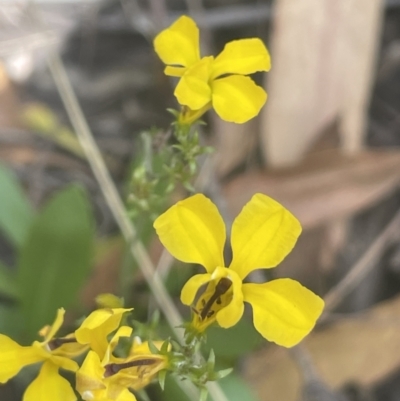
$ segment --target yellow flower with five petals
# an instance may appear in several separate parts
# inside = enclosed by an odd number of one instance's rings
[[[0,334],[0,383],[4,383],[16,375],[25,366],[40,362],[44,362],[41,368],[38,376],[28,387],[23,396],[23,401],[76,401],[76,396],[68,381],[58,374],[59,367],[74,372],[78,371],[78,364],[71,359],[85,351],[88,347],[77,343],[73,334],[68,335],[60,338],[53,338],[63,323],[63,317],[65,312],[62,308],[58,310],[56,318],[52,326],[47,326],[39,333],[44,337],[44,341],[40,342],[36,341],[30,346],[21,346],[7,336]]]
[[[161,241],[168,251],[177,259],[184,262],[201,264],[207,273],[194,275],[184,286],[181,293],[181,300],[183,304],[192,306],[193,316],[192,327],[200,333],[215,321],[224,329],[234,325],[241,319],[244,309],[244,302],[250,303],[253,310],[253,319],[255,327],[266,339],[286,347],[294,346],[306,336],[314,326],[323,309],[324,303],[322,299],[293,279],[276,279],[262,284],[244,283],[248,274],[257,269],[272,268],[278,265],[293,248],[301,231],[300,223],[291,213],[276,201],[262,194],[256,194],[244,207],[233,223],[231,237],[233,257],[230,267],[225,267],[223,252],[226,236],[225,226],[216,206],[202,194],[198,194],[177,203],[156,219],[154,226]]]
[[[269,53],[261,40],[257,38],[252,38],[237,40],[228,43],[220,54],[216,57],[211,56],[200,58],[199,37],[199,31],[194,21],[186,16],[182,16],[168,28],[158,34],[154,41],[155,52],[166,65],[165,74],[170,76],[181,77],[174,92],[178,102],[185,108],[180,117],[180,122],[184,124],[190,124],[201,116],[204,112],[213,107],[219,116],[224,120],[237,123],[244,123],[257,115],[267,99],[267,95],[263,88],[255,84],[253,80],[247,75],[260,71],[268,71],[271,65]]]

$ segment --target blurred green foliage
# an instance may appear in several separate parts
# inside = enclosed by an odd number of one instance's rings
[[[15,266],[6,266],[0,262],[0,299],[4,299],[0,306],[0,328],[3,333],[10,335],[22,342],[28,343],[37,337],[38,330],[53,321],[57,307],[69,308],[76,303],[78,294],[91,269],[94,243],[94,226],[91,208],[84,191],[79,187],[71,186],[61,191],[51,198],[41,211],[35,214],[14,176],[5,168],[0,165],[0,230],[13,245],[17,254]]]
[[[0,166],[0,229],[9,240],[18,248],[22,247],[25,241],[26,236],[34,218],[34,213],[17,180],[6,168]]]
[[[217,382],[218,383],[226,395],[227,399],[231,401],[244,401],[242,400],[251,401],[257,401],[258,399],[255,395],[247,383],[236,374],[233,373]],[[212,399],[209,395],[208,401],[212,401]]]
[[[237,359],[259,347],[266,342],[261,335],[256,331],[253,324],[250,319],[244,317],[234,326],[228,329],[225,329],[217,326],[211,327],[207,330],[207,342],[205,346],[206,353],[213,349],[214,349],[218,362],[224,364],[217,368],[223,368],[231,366],[237,361]]]

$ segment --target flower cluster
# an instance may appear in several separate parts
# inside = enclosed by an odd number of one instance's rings
[[[193,20],[186,16],[182,16],[168,28],[158,34],[154,41],[155,50],[159,57],[167,66],[164,71],[166,75],[180,78],[174,93],[180,105],[184,106],[180,118],[181,124],[189,124],[201,117],[204,112],[213,107],[219,116],[224,120],[237,123],[244,123],[257,115],[267,99],[267,93],[247,75],[260,71],[267,71],[271,68],[270,56],[263,42],[257,38],[242,39],[229,42],[217,57],[209,56],[200,58],[199,33],[198,28]]]
[[[23,401],[77,401],[75,389],[84,401],[137,401],[132,391],[142,389],[158,376],[161,384],[167,371],[171,371],[181,378],[190,380],[203,390],[208,381],[217,380],[225,376],[229,371],[214,372],[215,356],[212,350],[207,362],[197,354],[207,329],[214,324],[227,328],[234,326],[244,314],[244,302],[252,306],[254,326],[264,338],[286,347],[292,347],[301,341],[313,328],[324,307],[322,299],[296,281],[288,278],[274,280],[263,283],[251,283],[252,272],[257,269],[275,268],[293,248],[301,232],[300,222],[279,203],[263,194],[256,194],[244,207],[233,223],[231,236],[232,262],[226,263],[223,253],[226,240],[225,224],[215,205],[201,193],[178,202],[155,220],[154,227],[163,245],[178,260],[203,266],[206,272],[192,276],[184,286],[181,293],[181,302],[191,307],[192,319],[185,326],[184,344],[169,340],[162,342],[142,342],[135,334],[134,329],[125,324],[124,314],[132,310],[124,308],[117,298],[106,294],[98,299],[104,307],[91,313],[74,332],[62,337],[56,337],[64,319],[64,309],[59,309],[52,325],[44,327],[39,333],[44,340],[23,347],[5,335],[0,334],[0,383],[5,383],[19,373],[25,366],[42,363],[38,374],[25,392]],[[267,97],[265,91],[246,75],[260,71],[269,71],[270,57],[262,41],[256,37],[229,42],[217,57],[200,57],[198,27],[189,17],[183,16],[154,39],[155,50],[166,65],[165,74],[180,78],[174,93],[182,108],[177,117],[174,150],[179,150],[184,163],[175,157],[163,159],[163,169],[180,178],[186,188],[192,187],[182,177],[193,177],[196,171],[196,158],[206,150],[200,146],[197,134],[190,136],[191,124],[212,107],[223,120],[239,123],[244,123],[258,114]],[[135,177],[140,187],[151,193],[158,183],[154,178],[149,184],[143,168]],[[60,368],[75,373],[75,388],[59,372]],[[73,359],[85,353],[81,366]]]
[[[97,309],[89,315],[75,332],[63,337],[55,337],[63,322],[64,309],[59,309],[55,320],[52,326],[47,326],[41,330],[40,335],[45,339],[41,342],[36,341],[30,346],[21,346],[7,336],[0,334],[0,382],[4,383],[16,375],[23,367],[43,361],[38,375],[28,387],[24,394],[23,401],[76,401],[77,397],[70,383],[58,373],[60,368],[76,373],[76,389],[80,394],[83,400],[104,401],[136,401],[136,397],[128,389],[138,390],[144,387],[162,370],[168,368],[168,361],[166,356],[152,353],[147,342],[142,343],[136,337],[124,357],[115,356],[114,352],[120,338],[125,337],[130,338],[132,334],[132,328],[124,325],[120,326],[122,315],[132,309],[119,308],[109,309]],[[73,358],[89,350],[80,368]]]

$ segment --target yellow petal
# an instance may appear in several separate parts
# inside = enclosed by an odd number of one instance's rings
[[[72,388],[68,381],[59,375],[58,371],[58,367],[50,362],[45,362],[42,367],[37,378],[31,383],[25,392],[23,399],[23,401],[76,401],[76,397]]]
[[[61,309],[58,309],[56,317],[52,325],[50,326],[45,326],[39,333],[40,335],[44,337],[44,342],[48,342],[49,341],[53,338],[60,328],[63,322],[64,318],[65,311],[63,308],[59,308]]]
[[[103,390],[96,390],[88,391],[82,394],[81,396],[84,401],[115,401],[115,399],[109,398],[107,394],[107,390],[105,389],[101,389]]]
[[[76,389],[85,400],[85,395],[92,391],[105,389],[107,387],[103,382],[103,375],[105,370],[101,364],[99,357],[96,352],[90,350],[86,357],[76,375]]]
[[[226,237],[225,226],[223,220],[214,204],[202,194],[197,194],[177,203],[156,219],[154,223],[154,227],[162,243],[169,252],[178,260],[188,263],[197,263],[203,265],[208,272],[212,272],[217,266],[223,266],[223,249]]]
[[[84,320],[79,329],[76,330],[75,335],[78,342],[82,344],[89,344],[92,349],[97,352],[101,359],[103,358],[108,346],[107,336],[115,330],[116,330],[120,323],[123,314],[128,311],[132,310],[132,308],[128,309],[124,308],[116,308],[114,309],[100,309],[93,312]]]
[[[227,73],[234,74],[246,75],[254,73],[258,71],[268,71],[271,67],[270,55],[263,42],[257,38],[251,38],[247,39],[236,40],[226,44],[223,51],[215,58],[212,69],[212,79]]]
[[[174,93],[179,103],[180,104],[188,107],[193,110],[197,110],[200,109],[210,102],[211,98],[211,89],[208,82],[210,74],[213,57],[203,57],[199,62],[188,68],[179,81]]]
[[[108,392],[109,396],[113,392],[114,394],[113,399],[117,397],[114,396],[119,393],[124,387],[128,387],[137,390],[146,386],[157,374],[161,370],[165,369],[168,364],[167,356],[161,355],[147,354],[149,355],[134,355],[124,360],[123,364],[114,364],[113,370],[118,370],[118,372],[107,377],[107,381],[110,385]],[[111,383],[114,389],[113,391],[111,388]],[[107,365],[106,367],[106,373],[107,371]]]
[[[63,345],[59,348],[53,351],[52,350],[52,354],[61,356],[69,358],[74,358],[80,355],[88,350],[88,346],[87,345],[83,345],[76,342],[74,343],[67,343]]]
[[[124,389],[120,394],[116,400],[117,401],[136,401],[136,398],[128,389]]]
[[[217,79],[212,82],[212,103],[215,110],[222,119],[229,122],[240,123],[244,123],[258,115],[268,96],[262,87],[256,85],[252,79],[246,76],[233,75],[223,78]]]
[[[36,363],[45,359],[41,354],[37,352],[36,348],[31,346],[21,346],[7,336],[0,334],[0,383],[5,383],[11,378],[18,374],[19,371],[25,366]]]
[[[55,355],[69,358],[73,358],[81,354],[86,351],[87,351],[88,347],[87,345],[82,345],[77,342],[74,334],[69,334],[64,337],[54,338],[45,344],[37,342],[34,343],[49,351],[53,355]]]
[[[123,337],[130,337],[133,330],[131,327],[125,326],[120,326],[112,338],[107,347],[107,349],[104,357],[102,361],[103,365],[107,364],[112,358],[112,354],[114,350],[118,344],[120,338]]]
[[[191,305],[195,298],[197,293],[201,286],[207,283],[211,280],[211,274],[199,274],[193,276],[187,281],[182,289],[181,294],[181,302],[185,305]]]
[[[234,326],[241,318],[243,314],[244,308],[242,288],[242,282],[241,280],[235,271],[229,271],[232,269],[224,269],[230,273],[226,276],[232,281],[233,294],[231,302],[225,307],[219,311],[216,315],[216,319],[219,325],[224,328],[228,328]]]
[[[79,368],[79,366],[76,361],[66,357],[54,355],[50,354],[50,357],[47,359],[52,362],[54,365],[69,371],[76,372]]]
[[[297,219],[286,209],[276,201],[262,194],[256,194],[252,198],[244,207],[233,223],[231,240],[233,255],[233,259],[230,268],[234,269],[242,279],[246,277],[248,273],[257,268],[272,268],[279,264],[293,248],[301,231],[301,226]]]
[[[159,33],[154,40],[155,51],[164,63],[170,65],[179,65],[187,67],[195,63],[200,59],[199,40],[199,32],[198,28],[193,20],[186,16],[182,16],[168,28]]]
[[[169,76],[178,77],[182,77],[186,70],[186,68],[184,67],[166,66],[164,70],[165,75]]]
[[[129,352],[129,356],[138,355],[148,354],[152,355],[152,353],[149,346],[149,342],[148,341],[142,342],[140,338],[139,337],[135,337],[133,343]],[[153,341],[152,344],[160,351],[164,343],[164,341]],[[170,345],[169,343],[168,349],[170,349]]]
[[[278,279],[267,283],[261,284],[244,284],[243,287],[244,300],[252,305],[254,326],[267,340],[272,341],[282,346],[291,347],[300,342],[313,328],[324,307],[324,303],[322,299],[296,281],[289,279]]]
[[[196,121],[202,117],[202,115],[212,107],[212,105],[211,101],[201,108],[197,110],[192,110],[187,107],[182,108],[178,118],[178,121],[179,125],[191,125]]]
[[[128,387],[126,386],[122,386],[118,383],[114,383],[114,381],[108,381],[107,384],[107,389],[105,393],[106,396],[105,400],[101,399],[101,401],[111,401],[118,400],[124,388]],[[97,398],[94,399],[97,400]]]

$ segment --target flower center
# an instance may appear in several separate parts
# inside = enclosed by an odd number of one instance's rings
[[[108,377],[113,375],[119,372],[120,370],[133,367],[138,367],[138,370],[140,370],[140,367],[154,365],[157,361],[158,360],[150,358],[146,358],[148,359],[142,359],[120,364],[115,363],[109,364],[105,366],[105,370],[104,377]]]
[[[214,280],[208,283],[206,289],[200,296],[192,310],[194,313],[194,326],[201,332],[209,325],[215,321],[216,315],[217,312],[228,305],[232,298],[232,282],[229,278],[223,277],[218,282]]]
[[[74,338],[56,338],[49,341],[48,346],[49,350],[52,351],[60,347],[65,344],[70,343],[76,343],[76,339]]]

